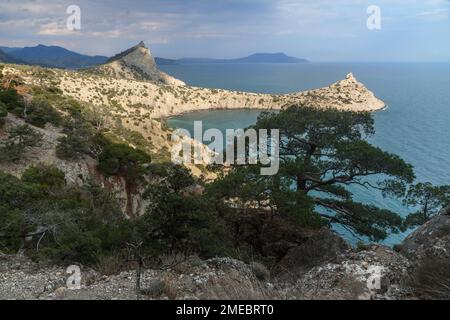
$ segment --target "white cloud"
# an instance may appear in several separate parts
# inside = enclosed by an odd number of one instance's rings
[[[54,36],[78,35],[81,32],[74,30],[73,31],[69,29],[64,25],[62,25],[56,22],[52,22],[47,24],[41,25],[39,31],[38,29],[37,35]]]
[[[124,32],[120,30],[112,30],[108,31],[97,31],[85,33],[81,33],[84,35],[86,35],[94,37],[101,37],[112,38],[116,38],[121,36],[124,35]]]

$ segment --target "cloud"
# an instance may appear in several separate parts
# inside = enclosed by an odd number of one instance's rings
[[[141,0],[120,1],[116,0],[74,1],[82,9],[81,31],[70,31],[65,26],[67,17],[66,8],[73,1],[59,0],[0,0],[0,44],[13,43],[33,44],[38,43],[51,44],[65,41],[78,51],[110,55],[126,48],[141,39],[145,40],[157,54],[175,57],[188,55],[230,57],[258,51],[285,51],[292,55],[305,56],[311,60],[358,59],[363,55],[372,57],[371,47],[385,48],[376,53],[384,59],[389,59],[390,48],[414,30],[418,44],[422,37],[435,45],[427,48],[430,56],[435,52],[449,53],[448,34],[448,19],[450,2],[442,0],[379,0],[375,2],[382,8],[383,25],[381,32],[371,32],[366,29],[367,7],[374,2],[370,0],[316,0],[312,1],[300,0]],[[422,51],[412,43],[405,44],[404,51],[412,53]]]
[[[41,25],[39,31],[38,29],[37,35],[54,36],[61,36],[74,35],[79,34],[79,31],[73,30],[68,29],[64,24],[64,26],[56,22],[52,22],[47,24]]]
[[[113,38],[117,38],[124,35],[124,32],[120,30],[111,30],[109,31],[96,31],[85,34],[86,35],[94,37],[100,37]]]
[[[419,12],[411,17],[425,20],[430,21],[437,21],[448,20],[449,18],[450,9],[433,9],[435,10]]]
[[[52,1],[47,2],[37,1],[23,0],[20,2],[13,0],[3,0],[0,4],[0,11],[4,14],[20,14],[24,13],[29,14],[47,14],[52,11],[54,11],[62,7],[61,3],[56,2]]]

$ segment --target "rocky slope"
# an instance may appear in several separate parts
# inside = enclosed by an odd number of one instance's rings
[[[103,275],[112,270],[105,265],[99,265],[97,271],[81,267],[81,288],[77,290],[68,290],[66,283],[68,276],[64,267],[39,265],[20,255],[12,256],[0,255],[0,299],[154,299],[349,299],[403,299],[436,298],[436,296],[421,296],[422,289],[412,280],[414,269],[426,263],[415,258],[421,255],[421,249],[430,242],[447,244],[448,232],[439,232],[450,228],[450,221],[444,214],[434,218],[430,223],[414,232],[403,244],[406,256],[387,247],[375,244],[360,248],[350,248],[339,238],[330,231],[320,231],[304,244],[303,248],[290,251],[285,259],[271,272],[258,263],[246,264],[240,261],[227,258],[216,258],[205,261],[195,257],[164,257],[158,267],[146,268],[142,274],[141,290],[138,295],[136,289],[136,273],[133,268],[114,275]],[[430,285],[435,289],[450,280],[449,272]],[[435,252],[428,257],[444,259],[440,254]],[[334,241],[342,244],[332,246],[322,245]],[[446,294],[450,294],[450,287],[446,287]],[[416,246],[409,246],[413,240]],[[313,241],[321,238],[323,242]],[[294,256],[299,260],[293,261]]]

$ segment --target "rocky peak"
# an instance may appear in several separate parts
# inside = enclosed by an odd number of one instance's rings
[[[350,73],[346,75],[346,79],[348,80],[352,80],[356,81],[355,77],[354,77],[353,73]]]
[[[353,74],[354,73],[350,73],[346,75],[345,79],[338,82],[339,83],[342,85],[354,85],[358,86],[363,87],[363,86],[356,78]]]
[[[154,63],[154,59],[150,51],[145,45],[146,44],[142,41],[141,40],[138,44],[108,59],[106,63],[113,63],[111,62],[122,60],[120,59],[125,59],[129,56],[137,55],[141,55],[141,59],[149,60],[153,60],[153,64]]]
[[[115,77],[133,80],[149,81],[165,85],[184,85],[183,82],[168,75],[158,69],[154,58],[149,48],[146,47],[144,42],[142,41],[136,45],[110,58],[104,65],[94,68]]]

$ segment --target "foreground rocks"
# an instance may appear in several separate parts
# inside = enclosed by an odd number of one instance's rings
[[[77,290],[69,290],[67,284],[68,275],[65,268],[60,266],[41,266],[20,255],[14,256],[0,255],[0,299],[62,300],[66,299],[85,300],[185,299],[366,299],[392,299],[403,298],[399,283],[409,263],[404,258],[387,248],[379,246],[360,252],[348,251],[338,257],[334,263],[326,263],[312,269],[299,278],[286,280],[275,277],[270,278],[269,271],[257,262],[249,265],[237,260],[226,258],[216,258],[205,261],[192,257],[168,270],[152,269],[146,270],[142,273],[141,290],[136,292],[136,272],[132,270],[122,272],[118,275],[106,276],[87,268],[81,268],[81,288]],[[372,290],[368,285],[370,278],[379,272],[381,286],[379,290]]]
[[[428,260],[450,260],[450,205],[438,215],[420,227],[414,232],[407,237],[401,246],[401,253],[411,261],[416,268]]]
[[[450,218],[446,210],[412,233],[404,242],[401,251],[397,252],[385,246],[374,244],[358,249],[349,248],[343,240],[328,230],[321,230],[299,246],[290,249],[284,259],[279,262],[271,272],[259,263],[247,264],[241,261],[228,258],[216,258],[204,261],[196,257],[183,258],[165,267],[149,269],[142,272],[141,289],[136,291],[136,273],[132,268],[119,274],[107,276],[88,268],[81,268],[81,288],[77,290],[69,290],[66,283],[68,276],[65,267],[59,266],[38,265],[22,255],[0,255],[0,299],[48,299],[52,300],[73,299],[133,300],[138,299],[337,299],[448,299],[450,295],[450,279],[449,238]]]
[[[281,291],[276,290],[273,285],[267,282],[257,280],[252,267],[240,261],[227,258],[216,258],[205,261],[192,257],[168,270],[145,270],[142,274],[141,289],[138,293],[136,289],[136,272],[133,270],[122,272],[118,275],[106,276],[87,268],[81,268],[81,288],[77,290],[69,290],[66,283],[69,276],[66,272],[66,268],[54,266],[40,266],[21,255],[10,256],[6,255],[0,255],[0,299],[64,300],[68,299],[83,300],[124,300],[147,299],[285,299]]]
[[[419,228],[405,239],[399,251],[411,261],[411,274],[408,280],[408,284],[413,288],[419,298],[424,299],[450,299],[450,205],[438,215]]]
[[[303,299],[349,299],[353,300],[358,299],[406,299],[410,290],[402,286],[402,282],[406,275],[410,264],[407,259],[387,247],[379,245],[372,245],[361,251],[350,250],[337,257],[335,262],[325,263],[313,268],[300,278],[298,280],[295,287],[291,288],[291,295],[298,296]]]
[[[342,254],[350,249],[349,245],[340,237],[326,227],[311,236],[302,244],[298,246],[292,247],[276,266],[273,271],[274,276],[284,280],[297,279],[314,267],[328,262],[335,261],[341,253]]]

